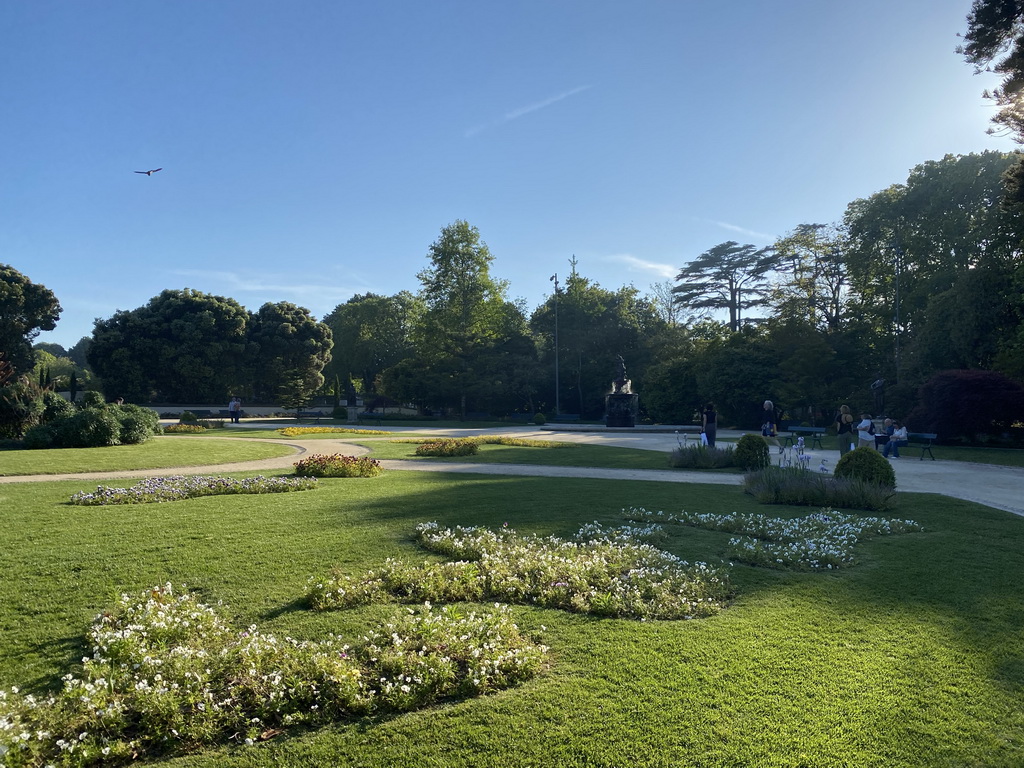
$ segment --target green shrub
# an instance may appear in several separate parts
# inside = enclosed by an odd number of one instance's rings
[[[736,451],[732,448],[722,448],[697,445],[681,447],[674,449],[669,456],[669,465],[676,468],[697,469],[707,469],[726,468],[735,466],[735,455]]]
[[[119,439],[122,444],[141,444],[159,431],[159,418],[155,412],[150,409],[131,404],[110,405],[109,410],[120,423],[120,430]]]
[[[55,442],[56,430],[54,426],[50,424],[41,424],[30,428],[26,432],[23,439],[23,447],[30,450],[39,449],[47,449],[53,447]]]
[[[103,396],[100,392],[93,390],[89,390],[84,393],[81,402],[81,407],[84,409],[101,409],[105,407],[106,403]]]
[[[109,410],[87,409],[79,412],[67,419],[63,420],[56,425],[56,446],[70,448],[108,446],[117,445],[120,441],[121,423]]]
[[[198,422],[198,416],[194,413],[190,411],[186,410],[181,413],[179,419],[179,423],[186,424],[194,424]]]
[[[76,411],[75,405],[56,393],[51,391],[45,391],[43,395],[44,410],[41,419],[43,423],[48,423],[60,420],[59,419],[72,416]]]
[[[226,424],[225,419],[201,419],[196,422],[196,425],[201,427],[206,430],[213,429],[224,429]]]
[[[759,435],[747,434],[741,437],[737,443],[734,457],[735,465],[744,470],[755,470],[769,466],[769,454],[768,445],[765,439]]]
[[[836,477],[852,478],[889,488],[894,488],[896,484],[895,472],[889,462],[877,451],[869,447],[860,447],[842,456],[835,469]]]
[[[534,424],[538,426],[546,424],[546,418],[545,414],[539,412],[534,415],[533,420]]]
[[[336,420],[347,420],[348,416],[348,409],[346,406],[336,405],[332,410],[332,418]]]
[[[854,478],[833,478],[799,468],[769,467],[744,475],[743,490],[762,504],[778,504],[878,511],[891,509],[896,494],[892,488]]]
[[[475,455],[479,449],[479,443],[472,439],[444,439],[435,441],[423,443],[416,448],[415,455],[420,456],[449,457]]]

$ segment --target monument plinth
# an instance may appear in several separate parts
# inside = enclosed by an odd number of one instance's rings
[[[631,383],[626,374],[624,359],[619,355],[617,361],[616,376],[612,383],[612,392],[606,396],[606,427],[635,427],[638,410],[638,395],[631,392]]]

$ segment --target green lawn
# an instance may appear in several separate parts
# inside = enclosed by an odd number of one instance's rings
[[[233,440],[201,440],[168,436],[154,438],[140,445],[102,447],[83,449],[16,450],[0,451],[0,476],[77,473],[196,466],[249,461],[293,454],[291,447],[268,443]],[[218,437],[226,437],[222,432]]]
[[[175,767],[278,766],[508,766],[757,767],[1021,766],[1024,756],[1024,520],[977,505],[932,495],[905,495],[896,514],[925,524],[926,532],[872,540],[861,546],[858,566],[822,575],[733,567],[738,596],[733,606],[715,618],[684,622],[643,622],[605,619],[523,607],[514,608],[523,628],[541,632],[551,651],[551,667],[536,680],[494,696],[449,703],[401,716],[353,721],[318,730],[285,734],[253,747],[225,746],[156,763]],[[67,481],[0,486],[0,519],[5,543],[0,556],[0,687],[19,685],[40,691],[57,684],[67,667],[88,652],[81,636],[92,618],[120,594],[168,581],[188,584],[239,624],[299,638],[315,638],[331,631],[353,637],[369,624],[404,609],[386,604],[344,612],[312,613],[300,601],[307,577],[337,563],[354,574],[392,557],[423,560],[410,535],[417,522],[499,526],[506,522],[522,530],[567,535],[593,519],[616,523],[624,506],[799,516],[807,509],[759,506],[734,488],[656,483],[391,472],[370,480],[327,480],[317,491],[270,496],[228,496],[132,507],[82,508],[65,504],[70,494],[93,484]],[[675,527],[666,548],[688,559],[717,560],[729,535]]]
[[[668,465],[668,455],[665,451],[636,449],[611,446],[566,443],[557,447],[532,447],[489,445],[481,445],[476,455],[457,457],[419,457],[414,454],[418,444],[405,442],[396,442],[386,438],[355,438],[349,441],[371,448],[373,458],[380,459],[407,459],[421,461],[442,461],[477,463],[492,463],[557,466],[639,469],[671,469]]]

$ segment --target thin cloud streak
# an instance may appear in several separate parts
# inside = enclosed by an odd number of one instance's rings
[[[590,89],[593,85],[583,85],[561,93],[530,105],[509,111],[497,120],[472,127],[465,131],[465,138],[472,138],[488,128],[494,128],[550,106],[570,97]]]
[[[354,292],[351,288],[318,284],[291,284],[275,279],[273,275],[265,275],[262,280],[244,279],[231,272],[209,270],[172,270],[169,274],[202,279],[203,281],[224,284],[230,292],[263,293],[292,296],[305,300],[317,300],[321,302],[325,300],[346,300],[352,296]]]
[[[628,254],[619,254],[605,257],[604,261],[623,263],[636,270],[653,273],[661,278],[668,279],[673,279],[679,271],[677,267],[666,264],[647,261]]]
[[[771,235],[754,231],[725,222],[719,221],[711,221],[710,223],[727,230],[735,232],[763,240],[770,241],[774,241],[776,237]]]

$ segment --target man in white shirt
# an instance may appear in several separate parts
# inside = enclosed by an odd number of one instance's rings
[[[874,449],[875,445],[874,432],[874,426],[870,414],[862,413],[860,422],[856,427],[858,434],[858,447],[869,447]]]

